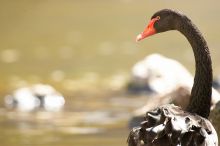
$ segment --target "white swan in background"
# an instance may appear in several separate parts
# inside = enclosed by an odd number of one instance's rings
[[[23,87],[16,90],[10,95],[7,95],[5,98],[5,104],[6,108],[11,109],[15,109],[19,111],[32,111],[40,109],[43,109],[47,111],[58,111],[62,109],[65,103],[65,100],[63,96],[52,87],[50,85],[40,84],[36,84],[29,87]]]
[[[173,59],[171,59],[159,54],[151,54],[135,64],[132,69],[132,83],[138,85],[145,85],[147,84],[151,90],[155,93],[154,96],[162,96],[172,94],[173,91],[178,91],[178,88],[185,88],[190,92],[193,82],[193,77],[189,71],[180,63],[177,61]],[[213,96],[212,101],[213,103],[217,103],[220,99],[220,95],[214,88],[213,90]]]
[[[157,94],[161,94],[168,93],[178,86],[186,85],[188,86],[192,86],[193,82],[193,77],[185,67],[177,61],[166,57],[159,54],[151,54],[135,64],[132,69],[132,83],[133,83],[137,85],[145,85],[147,84],[151,90],[155,92]]]
[[[133,116],[129,124],[131,128],[136,125],[146,112],[155,108],[161,105],[169,103],[175,103],[175,105],[181,106],[184,110],[188,104],[190,96],[191,89],[193,84],[193,77],[190,73],[182,64],[175,60],[171,59],[159,54],[151,54],[135,64],[132,69],[132,84],[136,85],[140,87],[142,86],[144,87],[148,86],[154,94],[147,99],[147,103],[142,107],[134,111]],[[214,108],[216,103],[220,100],[220,96],[219,92],[212,88],[212,109]]]

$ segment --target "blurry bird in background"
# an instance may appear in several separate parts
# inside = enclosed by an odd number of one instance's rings
[[[193,83],[193,77],[190,73],[182,64],[175,60],[171,59],[159,54],[151,54],[135,64],[132,69],[132,77],[131,82],[128,88],[129,92],[136,93],[141,92],[145,94],[150,97],[146,100],[146,104],[143,107],[139,108],[133,112],[133,115],[129,123],[130,128],[137,126],[143,118],[143,116],[146,112],[155,108],[161,105],[169,103],[173,103],[176,105],[180,106],[185,109],[189,102],[190,94]],[[218,101],[220,101],[220,94],[213,87],[212,92],[212,110]]]
[[[53,111],[59,111],[64,107],[65,101],[64,96],[63,98],[62,94],[55,90],[52,86],[44,84],[36,84],[34,85],[17,89],[11,94],[6,96],[5,99],[5,104],[6,108],[11,109],[17,109],[15,110],[26,112],[38,110]]]

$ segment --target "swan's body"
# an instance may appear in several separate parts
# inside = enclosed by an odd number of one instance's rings
[[[134,128],[131,132],[128,139],[129,146],[138,146],[142,145],[147,146],[218,146],[218,141],[216,132],[212,125],[207,118],[208,118],[210,111],[211,104],[212,86],[212,66],[211,59],[208,47],[206,42],[202,35],[197,28],[191,21],[191,20],[184,15],[179,12],[167,9],[165,9],[155,13],[152,17],[150,22],[147,28],[137,37],[137,41],[144,39],[144,38],[154,34],[171,30],[177,30],[183,34],[188,40],[192,47],[194,53],[196,65],[196,71],[193,86],[191,91],[191,95],[188,106],[185,111],[180,108],[173,105],[169,105],[161,106],[153,110],[146,113],[145,119],[138,128]]]
[[[28,87],[23,87],[18,89],[14,91],[12,95],[7,95],[5,98],[5,104],[7,108],[11,109],[15,109],[19,111],[24,111],[29,112],[27,111],[32,111],[40,109],[43,109],[47,111],[58,111],[62,109],[64,105],[65,101],[64,97],[52,87],[48,85],[38,84]]]
[[[129,146],[142,146],[140,145],[146,146],[218,146],[218,139],[217,134],[214,128],[210,122],[206,119],[200,116],[186,112],[177,106],[173,105],[164,105],[151,111],[146,114],[145,121],[142,122],[140,127],[134,128],[130,134],[128,141],[129,141]],[[143,145],[142,140],[145,144]]]

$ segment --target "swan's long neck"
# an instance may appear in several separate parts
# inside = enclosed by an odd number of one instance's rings
[[[187,17],[183,17],[179,26],[177,29],[187,38],[193,49],[195,60],[195,67],[196,65],[195,72],[194,83],[191,91],[191,95],[190,102],[186,110],[192,113],[195,113],[203,117],[208,118],[210,111],[211,102],[212,88],[212,66],[210,54],[208,46],[205,40],[200,32],[197,28]]]

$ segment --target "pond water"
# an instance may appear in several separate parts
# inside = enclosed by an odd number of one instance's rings
[[[62,111],[58,112],[47,112],[43,111],[31,112],[24,112],[12,111],[4,109],[5,108],[0,109],[0,129],[2,133],[1,136],[1,144],[6,146],[10,146],[14,145],[18,146],[29,145],[50,145],[65,146],[76,145],[80,146],[93,145],[105,145],[109,146],[113,145],[117,146],[122,145],[127,145],[126,140],[129,132],[128,125],[128,121],[131,116],[131,111],[136,107],[143,105],[146,97],[139,97],[137,102],[134,98],[127,98],[122,96],[120,97],[104,98],[103,97],[101,101],[96,98],[90,99],[84,99],[82,105],[86,107],[81,107],[80,103],[74,103],[68,106],[71,108],[67,108]],[[127,106],[123,105],[127,102]],[[101,105],[98,107],[94,105]],[[93,101],[91,104],[91,99]]]

